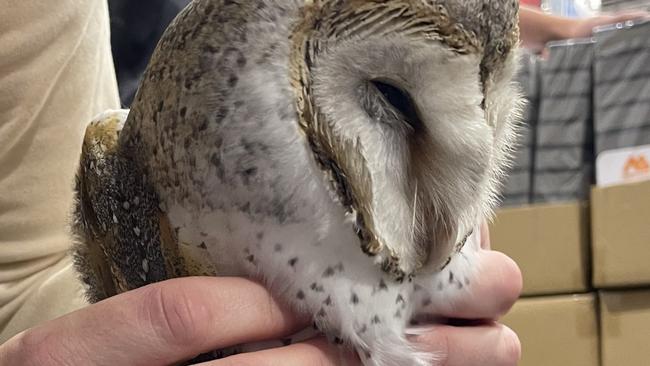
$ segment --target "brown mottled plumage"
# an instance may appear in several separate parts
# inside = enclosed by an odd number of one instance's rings
[[[257,1],[195,0],[179,15],[162,38],[150,62],[130,111],[108,112],[87,128],[76,185],[77,199],[73,229],[77,238],[76,261],[92,302],[159,280],[188,275],[223,275],[256,277],[296,311],[310,313],[316,326],[337,342],[355,347],[366,366],[429,365],[435,357],[411,344],[404,334],[412,317],[433,312],[459,296],[474,279],[474,259],[479,246],[475,228],[490,214],[514,134],[518,95],[510,80],[515,69],[518,1],[463,0],[269,0]]]

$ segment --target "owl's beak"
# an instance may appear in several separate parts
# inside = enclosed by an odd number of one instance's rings
[[[468,239],[473,233],[473,229],[466,234],[462,237],[462,239],[455,244],[452,252],[449,254],[444,262],[444,264],[440,267],[438,271],[442,271],[443,270],[448,266],[451,261],[452,258],[462,250],[466,243]]]
[[[433,274],[444,270],[449,264],[454,256],[462,250],[474,231],[470,230],[459,239],[454,244],[453,239],[449,238],[440,240],[434,240],[430,248],[429,256],[424,266],[417,271],[417,275],[429,274]]]

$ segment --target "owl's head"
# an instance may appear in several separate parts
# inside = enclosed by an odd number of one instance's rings
[[[501,175],[511,147],[519,101],[517,89],[511,80],[515,71],[518,36],[516,0],[499,1],[483,0],[462,1],[426,0],[334,0],[316,1],[304,9],[304,19],[292,33],[292,81],[296,96],[299,121],[320,168],[326,173],[339,200],[352,219],[364,251],[399,279],[418,272],[439,270],[476,225],[491,213]]]

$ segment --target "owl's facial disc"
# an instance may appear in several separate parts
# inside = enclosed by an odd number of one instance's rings
[[[328,13],[327,5],[311,14],[320,20],[306,21],[307,32],[295,38],[293,79],[297,92],[297,107],[299,119],[318,162],[339,195],[347,214],[355,216],[355,229],[361,241],[362,249],[387,271],[400,278],[420,272],[437,271],[445,265],[454,249],[481,220],[489,215],[510,137],[514,92],[510,83],[515,57],[508,52],[498,73],[488,74],[485,68],[485,56],[477,43],[460,25],[442,24],[450,20],[436,8],[430,12],[422,2],[403,1],[383,2],[357,2],[331,1],[336,11]],[[347,16],[374,20],[368,31],[345,18]],[[365,4],[367,13],[345,7],[352,4]],[[338,28],[342,24],[355,30],[347,32]]]
[[[363,166],[367,172],[362,175],[343,169],[353,192],[361,190],[370,220],[364,218],[365,223],[372,222],[372,232],[382,248],[375,257],[382,264],[388,258],[397,262],[400,269],[407,274],[420,270],[434,271],[440,269],[446,262],[454,246],[465,237],[477,220],[490,164],[493,135],[480,102],[484,99],[480,79],[480,57],[476,55],[458,55],[442,44],[432,44],[404,37],[372,38],[345,42],[326,48],[316,61],[313,70],[313,100],[320,115],[319,120],[327,123],[339,142],[333,149],[340,149],[346,142],[355,148],[338,154],[337,163],[356,167]],[[358,159],[362,164],[348,164],[345,159]]]

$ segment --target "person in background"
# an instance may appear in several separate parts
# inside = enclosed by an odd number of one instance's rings
[[[558,16],[547,14],[534,7],[523,5],[520,10],[520,28],[522,44],[525,47],[535,52],[541,52],[548,42],[567,39],[588,37],[592,35],[593,29],[600,26],[622,22],[630,20],[648,17],[648,13],[641,11],[624,12],[613,14],[604,14],[592,17],[580,18],[571,18]]]
[[[190,358],[200,353],[235,344],[281,338],[304,326],[307,320],[289,312],[260,285],[246,279],[228,278],[188,278],[165,281],[119,295],[97,304],[87,305],[68,255],[70,243],[67,226],[72,200],[72,184],[85,127],[94,115],[120,104],[109,39],[109,10],[106,1],[57,0],[49,2],[22,0],[9,7],[0,7],[0,174],[0,350],[0,365],[168,365]],[[481,261],[484,274],[463,299],[439,315],[452,319],[484,319],[479,322],[465,320],[430,326],[414,339],[430,349],[437,350],[447,366],[496,365],[515,365],[520,355],[520,344],[514,332],[495,321],[512,307],[521,289],[521,274],[515,263],[503,254],[489,250],[489,235],[484,227]],[[123,104],[128,105],[155,43],[172,16],[187,1],[181,0],[112,0],[113,50],[123,94]],[[229,361],[216,361],[213,365],[243,364],[270,365],[336,365],[338,350],[320,339],[281,348],[237,356]],[[541,43],[555,37],[551,31],[539,40],[534,33],[559,20],[525,8],[521,15],[522,34],[525,43]],[[165,14],[158,12],[171,6]]]

